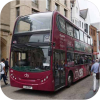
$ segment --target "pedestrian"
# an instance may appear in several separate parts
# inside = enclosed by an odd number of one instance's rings
[[[94,64],[92,65],[91,72],[93,72],[93,91],[96,92],[96,73],[98,73],[99,66],[98,59],[96,59]]]
[[[0,80],[3,78],[5,85],[9,84],[7,83],[6,82],[6,75],[5,77],[6,73],[5,68],[5,62],[4,64],[5,60],[6,59],[2,59],[0,63],[0,70],[1,68],[0,73]]]
[[[6,58],[5,65],[6,77],[7,80],[7,75],[9,67],[8,62],[8,58]]]

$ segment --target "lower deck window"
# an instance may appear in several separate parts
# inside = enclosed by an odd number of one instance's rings
[[[74,53],[68,52],[67,53],[67,66],[70,67],[74,66]]]

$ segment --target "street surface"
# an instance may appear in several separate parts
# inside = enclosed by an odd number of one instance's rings
[[[73,84],[70,88],[66,87],[65,87],[62,89],[56,92],[47,92],[43,91],[29,90],[22,89],[13,87],[10,86],[9,79],[8,82],[9,83],[6,87],[4,84],[2,79],[1,83],[1,87],[4,94],[8,97],[12,99],[29,99],[27,100],[32,99],[88,99],[92,97],[94,94],[95,96],[95,94],[92,89],[93,85],[93,81],[92,76],[87,76],[89,77],[86,77],[83,79]]]

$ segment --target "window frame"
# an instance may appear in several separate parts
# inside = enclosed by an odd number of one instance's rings
[[[80,32],[82,32],[83,36],[83,41],[80,37],[80,40],[84,42],[84,32],[80,30],[79,30],[80,36],[81,38],[81,33]]]
[[[49,11],[50,11],[51,5],[51,0],[46,0],[46,10]]]
[[[91,39],[91,44],[89,45],[93,46],[93,39],[91,37],[90,41]]]
[[[55,3],[55,10],[58,11],[59,11],[59,9],[60,5],[57,3]],[[57,9],[56,10],[56,8],[57,8]]]
[[[88,44],[91,45],[91,42],[90,37],[86,37],[88,38]]]
[[[84,32],[84,41],[85,43],[88,43],[88,38],[86,34]],[[87,39],[87,42],[86,42],[85,37],[86,35]]]
[[[64,9],[64,16],[67,17],[67,11],[68,10]]]
[[[16,7],[16,17],[20,16],[20,7]]]

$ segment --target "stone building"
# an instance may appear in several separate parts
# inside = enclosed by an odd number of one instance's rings
[[[97,56],[100,60],[100,22],[98,22],[90,24],[95,27],[96,27],[97,31]]]
[[[3,58],[9,57],[10,41],[11,39],[10,26],[10,3],[7,3],[3,8],[1,12],[1,17],[0,15],[1,18],[1,20],[0,23],[1,21],[0,26],[0,59]]]

